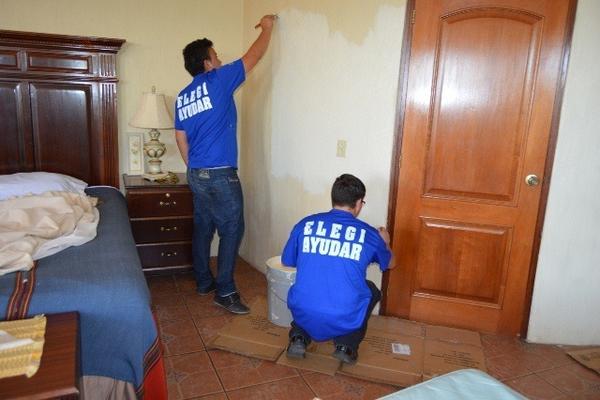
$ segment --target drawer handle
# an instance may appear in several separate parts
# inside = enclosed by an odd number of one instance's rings
[[[173,231],[177,231],[177,226],[170,227],[166,227],[162,226],[160,227],[160,231],[168,232]]]
[[[164,257],[168,257],[177,256],[178,253],[176,251],[174,252],[161,252],[161,256]]]
[[[159,204],[161,206],[165,206],[165,207],[173,205],[174,207],[177,203],[175,202],[177,201],[167,202],[160,201]]]

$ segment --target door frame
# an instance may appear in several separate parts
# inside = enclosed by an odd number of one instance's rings
[[[561,67],[553,107],[549,139],[540,197],[540,200],[534,235],[525,302],[521,324],[520,336],[524,339],[527,335],[535,278],[549,191],[557,142],[561,111],[568,68],[577,4],[577,0],[568,0],[569,4],[561,60]],[[409,75],[410,54],[414,24],[416,16],[416,0],[407,0],[401,58],[396,111],[395,132],[392,151],[390,182],[388,201],[388,211],[387,226],[391,228],[389,232],[392,244],[394,239],[394,229],[399,173],[401,169],[403,129]],[[389,283],[389,272],[383,273],[382,287],[381,314],[387,314],[387,290]]]

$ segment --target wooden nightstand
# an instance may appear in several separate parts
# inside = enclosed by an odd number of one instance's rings
[[[7,378],[0,380],[0,399],[79,399],[79,384],[78,339],[79,316],[77,312],[53,314],[46,315],[47,321],[44,347],[39,370],[30,378],[23,376]]]
[[[144,272],[170,271],[181,269],[189,269],[192,264],[193,204],[192,193],[188,186],[185,173],[177,174],[180,181],[176,184],[164,184],[148,181],[139,176],[123,175],[130,220],[133,234]]]

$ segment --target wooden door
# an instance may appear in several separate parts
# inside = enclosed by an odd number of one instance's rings
[[[501,333],[518,334],[528,304],[527,297],[531,259],[553,116],[560,104],[556,101],[565,55],[563,51],[569,26],[571,1],[539,0],[416,0],[404,103],[398,173],[393,183],[393,250],[398,259],[398,267],[386,277],[384,313],[428,322]]]

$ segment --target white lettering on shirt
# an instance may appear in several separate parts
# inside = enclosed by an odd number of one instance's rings
[[[305,223],[304,230],[304,235],[308,235],[312,234],[312,226],[314,225],[314,221],[308,221]]]
[[[213,108],[211,99],[208,95],[207,85],[205,81],[202,85],[199,85],[193,90],[188,93],[187,92],[177,97],[177,114],[180,122],[186,119]]]
[[[317,225],[317,229],[315,234],[318,236],[326,236],[326,231],[323,226],[324,226],[324,222],[322,221],[318,221]]]
[[[340,230],[341,230],[343,226],[341,224],[333,223],[332,222],[332,226],[330,236],[331,238],[338,239],[340,238]]]
[[[345,240],[349,241],[353,241],[355,238],[356,232],[356,228],[352,226],[350,226],[346,229],[345,236]]]
[[[345,258],[359,261],[363,250],[363,246],[366,236],[366,229],[360,229],[360,233],[357,237],[357,228],[353,226],[347,226],[337,223],[332,223],[330,228],[327,226],[325,221],[319,221],[309,220],[304,223],[303,232],[304,236],[302,240],[302,252],[327,256]],[[316,225],[316,229],[312,228]],[[358,243],[354,242],[358,239]]]

